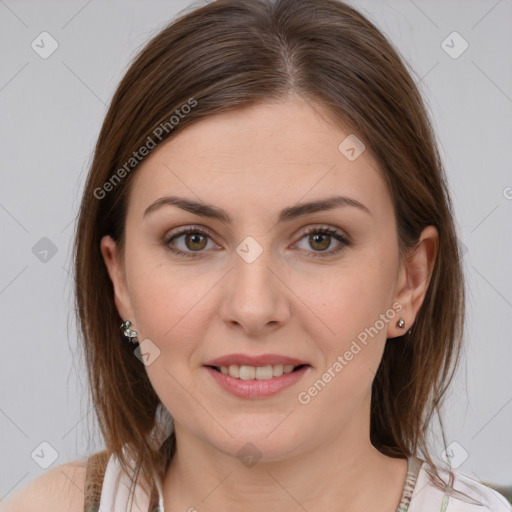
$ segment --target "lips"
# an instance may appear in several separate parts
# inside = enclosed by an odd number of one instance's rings
[[[311,368],[310,366],[299,366],[296,370],[289,373],[284,373],[278,377],[273,377],[266,380],[244,380],[226,375],[208,366],[204,368],[210,375],[213,381],[224,391],[236,397],[246,399],[262,399],[271,397],[296,384],[308,373]]]
[[[208,361],[203,365],[221,388],[233,395],[243,398],[264,398],[272,396],[296,383],[312,367],[307,363],[298,359],[280,355],[268,354],[257,356],[252,356],[241,354],[232,354]]]

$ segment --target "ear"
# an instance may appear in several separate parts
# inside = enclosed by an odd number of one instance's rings
[[[413,323],[426,295],[431,278],[432,272],[437,255],[439,242],[438,231],[434,226],[428,226],[421,233],[417,246],[407,255],[403,259],[400,264],[399,274],[395,291],[394,302],[398,302],[402,305],[402,309],[399,313],[397,319],[403,318],[405,322],[405,326],[402,330],[396,326],[396,322],[389,322],[387,337],[391,338],[403,335],[412,327]]]
[[[124,320],[129,320],[134,324],[134,317],[127,286],[123,262],[116,243],[109,235],[102,237],[100,244],[101,252],[111,280],[113,284],[115,304],[120,316]]]

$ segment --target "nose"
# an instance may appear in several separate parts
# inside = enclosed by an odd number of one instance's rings
[[[241,244],[233,258],[233,267],[225,279],[220,310],[222,320],[232,327],[237,326],[244,331],[246,335],[259,336],[269,333],[285,324],[290,319],[290,298],[292,294],[286,283],[283,267],[272,255],[270,249],[258,250],[254,253],[257,247],[253,246],[245,246]],[[244,251],[248,247],[249,251]]]

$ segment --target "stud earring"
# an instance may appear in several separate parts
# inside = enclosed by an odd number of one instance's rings
[[[405,320],[402,318],[400,318],[398,322],[396,324],[398,328],[403,329],[405,326]],[[411,333],[411,329],[409,329],[406,334],[406,335],[410,335]]]
[[[138,333],[134,330],[133,330],[129,327],[132,325],[130,321],[126,320],[121,324],[120,328],[122,332],[122,334],[126,342],[132,344],[138,344]]]

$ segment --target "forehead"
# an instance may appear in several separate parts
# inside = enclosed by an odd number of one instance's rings
[[[329,114],[320,104],[300,99],[263,103],[210,116],[187,127],[182,131],[156,148],[137,169],[130,192],[129,209],[143,211],[149,203],[164,195],[182,195],[196,200],[243,207],[271,208],[324,197],[335,193],[351,196],[369,206],[378,214],[389,208],[391,200],[375,159],[367,148],[354,160],[347,158],[346,147],[353,144],[354,134],[334,122]]]

